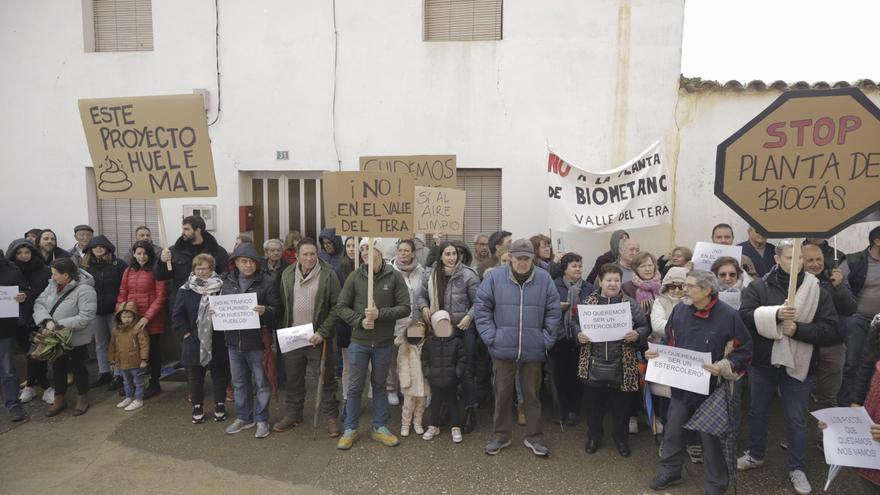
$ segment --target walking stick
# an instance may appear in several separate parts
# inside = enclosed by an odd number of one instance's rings
[[[320,368],[316,393],[316,400],[313,424],[313,441],[317,436],[318,423],[320,407],[322,395],[322,391],[324,379],[325,367],[325,360],[327,349],[327,340],[324,340],[323,343],[320,363],[319,368]]]

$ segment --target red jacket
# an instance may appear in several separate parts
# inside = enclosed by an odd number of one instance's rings
[[[156,281],[152,271],[144,270],[135,270],[129,268],[124,272],[117,300],[117,307],[126,302],[135,302],[138,314],[150,320],[145,330],[151,335],[163,334],[166,326],[164,308],[167,301],[167,291],[168,281]]]

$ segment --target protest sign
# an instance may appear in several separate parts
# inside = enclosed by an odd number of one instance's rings
[[[276,332],[281,352],[286,353],[304,347],[311,345],[310,340],[314,333],[313,324],[308,324],[300,326],[278,329]]]
[[[734,292],[719,292],[718,295],[720,301],[724,302],[732,307],[737,310],[741,307],[741,297],[742,293],[738,291]]]
[[[415,186],[415,233],[426,233],[463,234],[464,226],[464,213],[466,197],[465,191],[456,189]]]
[[[416,185],[430,187],[444,187],[455,188],[457,184],[457,164],[455,155],[413,155],[411,156],[365,156],[359,158],[359,166],[362,171],[384,172],[408,175],[414,178]]]
[[[870,426],[874,423],[866,411],[864,407],[838,407],[819,410],[810,413],[815,417],[829,426],[823,431],[823,442],[826,464],[833,465],[865,468],[872,469],[880,469],[880,442],[874,441],[870,431]]]
[[[649,359],[646,377],[646,381],[660,384],[704,395],[709,395],[711,373],[703,368],[703,364],[712,364],[711,353],[694,351],[680,348],[656,344],[648,342],[649,350],[658,353],[658,357]]]
[[[353,235],[361,237],[395,237],[406,238],[412,235],[414,224],[413,214],[415,184],[413,177],[408,175],[373,172],[324,172],[323,177],[323,197],[325,216],[328,226],[335,226],[339,235]]]
[[[661,142],[657,141],[637,156],[613,170],[596,172],[577,167],[554,152],[550,152],[547,173],[551,216],[554,228],[570,231],[574,227],[599,232],[609,232],[619,229],[632,229],[671,223],[670,181]]]
[[[716,158],[715,195],[767,237],[830,237],[875,210],[880,204],[877,188],[880,183],[880,110],[857,87],[825,90],[786,91],[757,116],[718,146]]]
[[[14,298],[20,291],[18,286],[0,286],[0,318],[4,318],[19,317],[19,307],[20,305]]]
[[[593,342],[601,342],[622,340],[627,333],[633,330],[632,322],[631,309],[628,301],[623,303],[603,305],[578,305],[578,312],[581,331]]]
[[[732,257],[741,264],[742,252],[742,246],[717,244],[701,241],[696,243],[693,253],[692,261],[695,269],[710,271],[712,265],[718,258],[727,256]]]
[[[210,140],[208,135],[203,97],[197,94],[91,99],[79,99],[80,114],[94,168],[98,198],[104,199],[121,198],[146,199],[211,196],[217,196]]]
[[[261,327],[258,313],[252,309],[259,304],[256,293],[243,293],[237,294],[209,296],[209,306],[216,312],[212,317],[214,330],[221,331],[250,329],[257,329]]]

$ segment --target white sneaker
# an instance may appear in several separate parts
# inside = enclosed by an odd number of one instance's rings
[[[421,435],[423,434],[425,430],[424,429],[421,424],[415,424],[414,426],[413,424],[413,429],[416,434]]]
[[[655,419],[655,434],[658,435],[662,435],[664,431],[664,426],[662,422],[658,419]]]
[[[402,437],[408,437],[410,432],[410,426],[408,425],[403,425],[401,426],[400,435]]]
[[[142,407],[143,405],[143,401],[139,400],[133,400],[128,406],[124,408],[124,410],[129,412],[134,411]]]
[[[423,440],[429,441],[440,435],[440,431],[439,427],[433,426],[429,426],[428,428],[422,436]]]
[[[630,417],[629,420],[629,433],[632,434],[636,434],[639,432],[638,421],[637,417]]]
[[[125,408],[132,404],[133,400],[134,399],[130,398],[126,397],[120,402],[115,406],[118,408]]]
[[[388,399],[388,404],[392,406],[398,406],[400,403],[397,393],[393,392],[389,392],[387,395]]]
[[[460,427],[452,427],[451,430],[452,439],[454,443],[460,443],[464,440],[463,439]]]
[[[53,404],[55,399],[55,391],[54,387],[48,387],[44,392],[42,396],[42,400],[47,403],[49,404]]]
[[[747,450],[744,455],[737,459],[737,471],[744,471],[760,467],[764,464],[764,460],[759,460],[752,457],[750,453]]]
[[[798,494],[803,495],[807,495],[811,493],[811,486],[804,472],[800,470],[789,471],[789,477],[794,489]]]
[[[34,398],[35,394],[33,387],[25,386],[21,391],[19,397],[19,402],[24,403],[30,402]]]

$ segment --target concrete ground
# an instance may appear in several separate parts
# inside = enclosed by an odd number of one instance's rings
[[[550,459],[535,458],[522,444],[523,428],[515,432],[514,443],[495,458],[481,453],[491,423],[491,407],[482,411],[478,430],[458,445],[452,443],[447,429],[431,443],[412,435],[391,449],[369,440],[369,408],[361,418],[361,438],[350,452],[339,452],[322,427],[313,441],[311,423],[313,406],[307,406],[305,427],[255,440],[252,429],[233,436],[224,434],[225,423],[191,424],[186,388],[180,373],[163,384],[163,393],[147,402],[143,410],[127,413],[116,409],[117,395],[102,389],[91,393],[92,407],[84,416],[72,417],[69,409],[56,418],[43,417],[48,406],[37,398],[25,406],[32,419],[26,423],[12,424],[5,415],[0,420],[0,494],[237,493],[442,493],[579,493],[625,494],[652,493],[646,486],[658,468],[657,446],[643,425],[641,434],[629,436],[633,457],[622,460],[607,438],[597,454],[588,457],[583,451],[585,426],[563,430],[547,420],[544,426],[547,444],[553,450]],[[778,403],[771,428],[767,462],[763,468],[738,475],[737,494],[793,494],[787,475],[784,452],[779,446],[783,430],[781,407]],[[702,466],[685,463],[684,483],[665,492],[676,495],[702,493]],[[822,454],[812,445],[808,453],[809,476],[815,493],[820,493],[828,472]],[[843,471],[828,492],[851,495],[870,492],[850,470]],[[271,408],[273,422],[282,416],[281,400],[273,396]],[[392,407],[391,430],[398,430],[400,407]],[[311,389],[306,403],[314,404]]]

